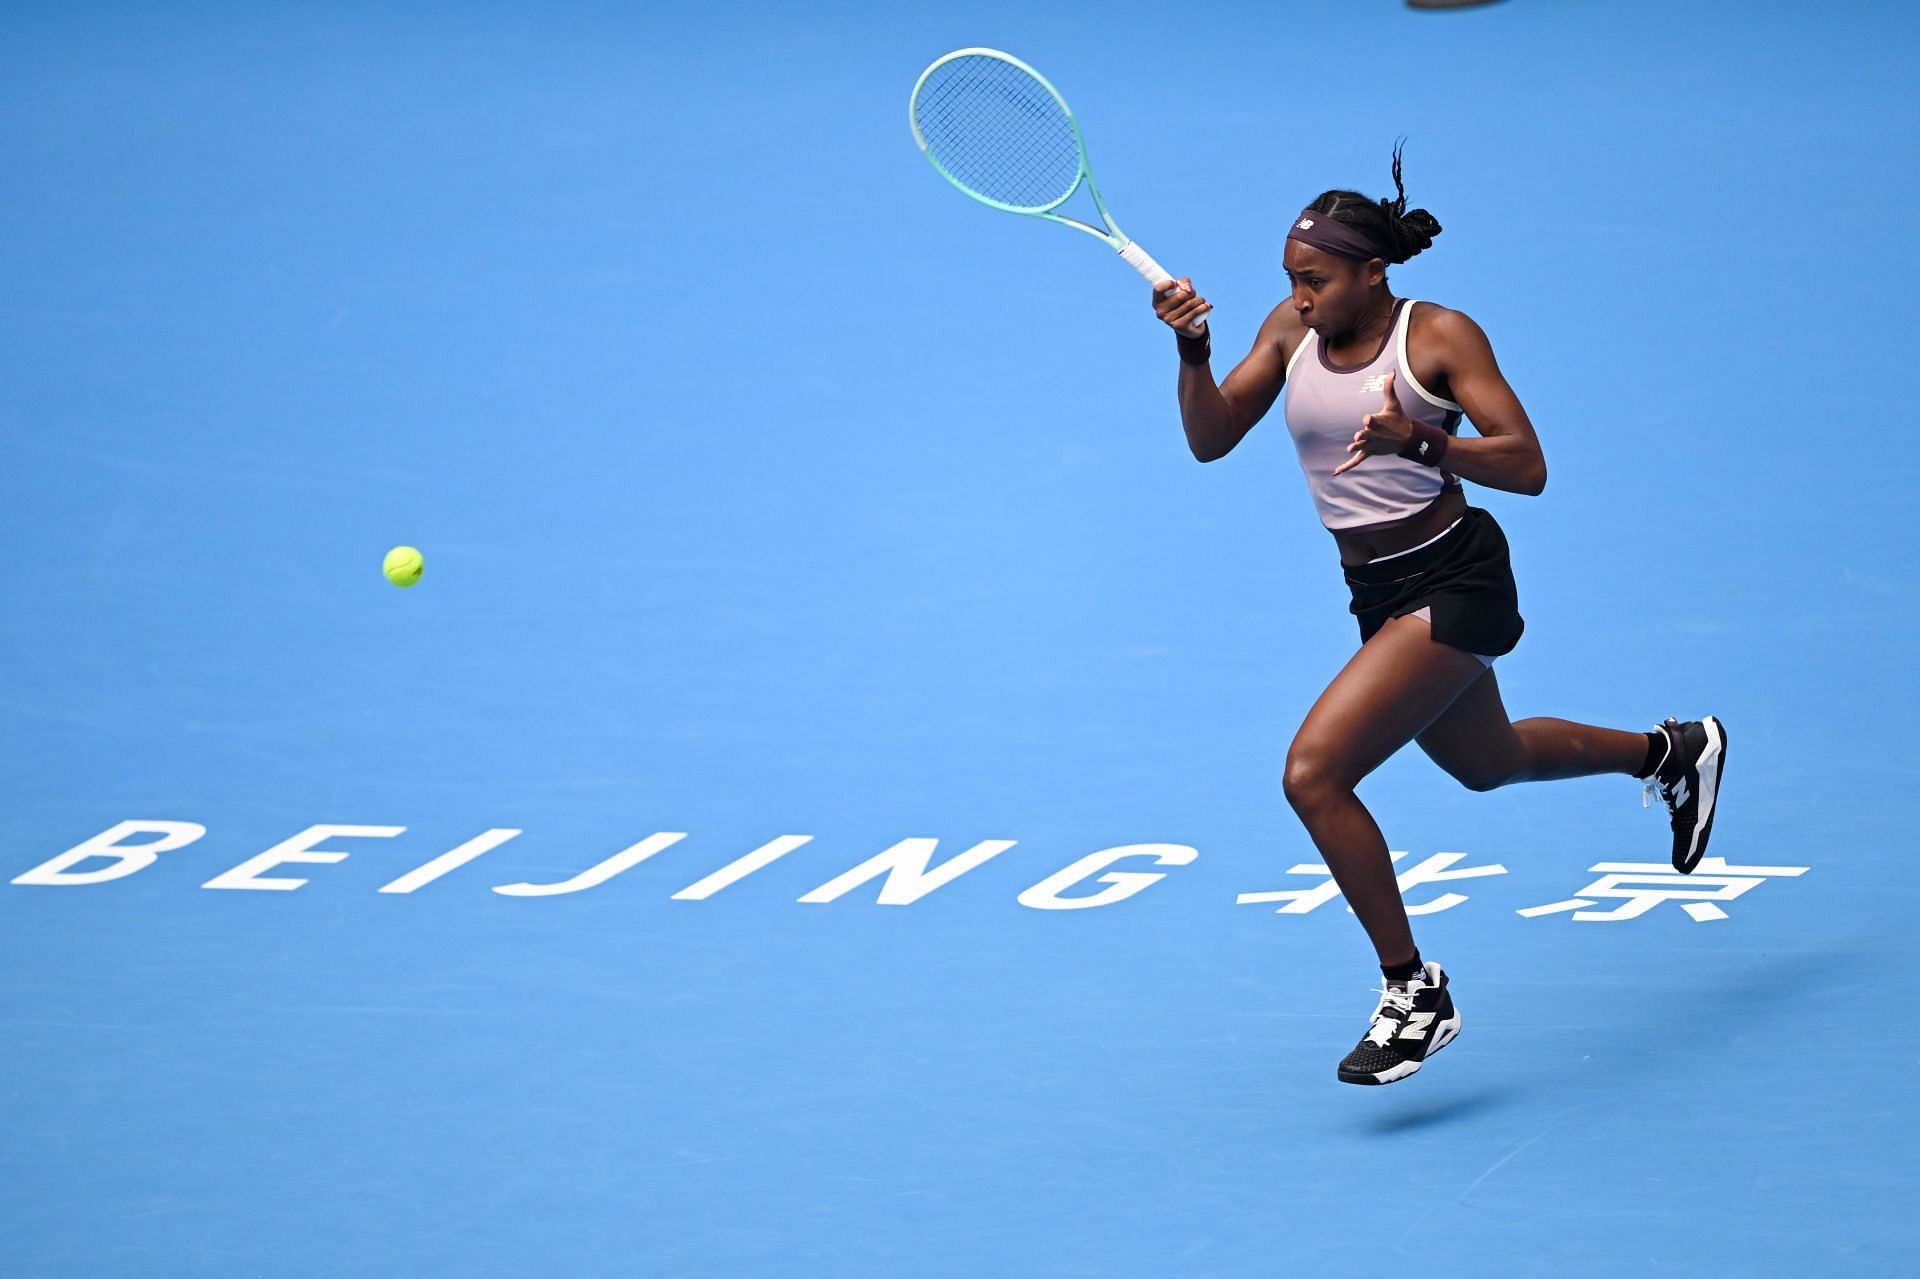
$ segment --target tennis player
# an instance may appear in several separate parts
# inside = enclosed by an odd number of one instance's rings
[[[1340,1081],[1380,1085],[1406,1078],[1458,1034],[1461,1022],[1440,963],[1423,961],[1413,938],[1385,839],[1354,791],[1357,783],[1410,741],[1470,790],[1487,790],[1517,782],[1622,773],[1660,791],[1671,814],[1673,865],[1689,873],[1706,851],[1726,752],[1726,733],[1716,718],[1664,724],[1645,734],[1540,717],[1511,722],[1492,667],[1518,643],[1523,629],[1505,536],[1491,514],[1468,504],[1460,481],[1525,495],[1541,494],[1548,473],[1534,427],[1474,319],[1443,306],[1394,296],[1387,270],[1427,249],[1443,228],[1425,209],[1407,210],[1398,146],[1392,159],[1396,198],[1376,200],[1346,189],[1326,191],[1294,218],[1283,251],[1291,295],[1267,316],[1250,353],[1218,384],[1210,369],[1210,334],[1184,332],[1213,309],[1185,277],[1153,291],[1155,314],[1175,331],[1180,363],[1178,397],[1187,441],[1202,463],[1224,457],[1287,391],[1285,415],[1313,501],[1339,552],[1362,645],[1310,709],[1287,754],[1283,789],[1375,947],[1385,979],[1368,1032],[1338,1066]],[[1478,438],[1456,434],[1464,416]]]

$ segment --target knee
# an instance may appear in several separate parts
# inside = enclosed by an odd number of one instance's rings
[[[1326,756],[1315,750],[1302,748],[1297,744],[1288,754],[1282,781],[1285,797],[1296,812],[1304,813],[1351,789],[1343,780]]]
[[[1510,778],[1506,772],[1488,768],[1475,768],[1455,771],[1454,776],[1465,788],[1471,791],[1484,793],[1502,787]]]
[[[1467,759],[1453,759],[1444,762],[1445,771],[1464,787],[1475,792],[1486,792],[1502,787],[1514,779],[1517,771],[1514,762],[1500,753],[1488,751]]]

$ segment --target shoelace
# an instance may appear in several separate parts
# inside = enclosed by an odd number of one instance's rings
[[[1389,1008],[1410,1016],[1414,1006],[1414,997],[1411,989],[1397,989],[1389,985],[1384,988],[1373,988],[1383,996],[1374,1013],[1374,1020],[1365,1038],[1377,1046],[1384,1048],[1397,1032],[1404,1019],[1397,1020],[1383,1015]]]
[[[1676,813],[1681,806],[1680,793],[1685,780],[1684,773],[1670,782],[1659,780],[1657,775],[1643,784],[1643,809],[1650,808],[1655,794],[1659,794],[1670,812]]]
[[[1659,793],[1670,811],[1677,809],[1676,797],[1679,785],[1684,778],[1684,773],[1670,782],[1660,781],[1659,772],[1672,759],[1674,748],[1670,737],[1668,751],[1653,775],[1643,783],[1643,809],[1650,809],[1655,794]],[[1676,732],[1680,727],[1670,718],[1663,727],[1672,726]]]
[[[1643,785],[1643,809],[1650,809],[1655,793],[1663,790],[1663,785],[1659,779],[1659,769],[1665,766],[1672,753],[1671,741],[1669,741],[1669,748],[1667,753],[1656,767],[1654,773],[1647,778]]]

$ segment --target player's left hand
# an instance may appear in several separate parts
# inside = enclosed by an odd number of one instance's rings
[[[1368,456],[1399,453],[1413,437],[1413,425],[1400,406],[1394,391],[1394,381],[1397,371],[1390,371],[1386,376],[1384,387],[1384,402],[1381,408],[1366,416],[1361,427],[1348,447],[1350,457],[1334,470],[1333,475],[1340,475],[1358,465]]]

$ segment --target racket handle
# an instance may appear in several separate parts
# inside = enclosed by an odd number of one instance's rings
[[[1131,240],[1119,248],[1120,257],[1156,288],[1162,284],[1173,281],[1174,277],[1143,249]],[[1200,320],[1191,325],[1185,330],[1190,336],[1199,337],[1206,332],[1205,320]]]

